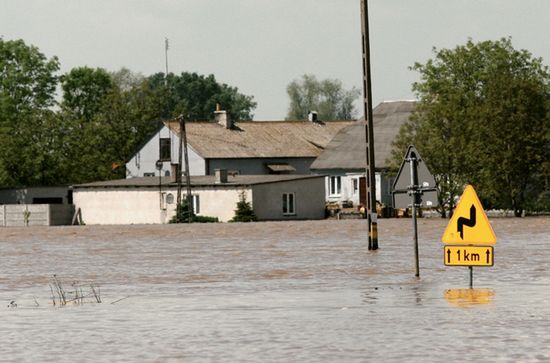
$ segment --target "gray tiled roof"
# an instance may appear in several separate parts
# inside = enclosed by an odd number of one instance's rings
[[[320,175],[309,175],[287,174],[283,175],[244,175],[228,176],[228,182],[219,184],[215,182],[215,175],[197,176],[190,176],[191,185],[195,187],[215,186],[220,187],[228,187],[243,186],[272,183],[313,178],[318,178]],[[159,177],[137,177],[135,178],[119,179],[107,181],[102,181],[76,185],[73,186],[74,189],[106,188],[134,188],[159,187]],[[171,177],[161,177],[160,182],[162,186],[169,186],[174,187],[177,185]],[[182,182],[185,189],[185,177]]]
[[[315,123],[308,121],[248,121],[235,123],[236,127],[230,130],[214,122],[186,122],[186,128],[188,144],[203,158],[256,158],[279,157],[317,157],[324,148],[341,129],[354,123],[354,121],[334,121],[323,123]],[[174,133],[179,134],[179,124],[175,120],[165,123]]]
[[[360,121],[342,129],[332,140],[325,149],[313,163],[310,169],[319,171],[332,169],[349,170],[364,170],[366,167],[366,154],[365,121]],[[391,154],[392,142],[397,135],[402,125],[407,121],[414,110],[415,105],[415,101],[394,101],[390,102],[382,102],[373,110],[375,161],[376,170],[388,167],[386,161]]]

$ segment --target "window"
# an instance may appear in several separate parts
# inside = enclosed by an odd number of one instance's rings
[[[295,194],[293,193],[283,193],[282,197],[283,207],[283,215],[294,215],[296,214],[295,209]]]
[[[192,195],[193,211],[194,214],[199,214],[200,212],[200,202],[199,195]]]
[[[330,195],[333,196],[339,196],[341,193],[341,176],[331,176],[329,182],[329,187]]]
[[[171,147],[170,138],[160,138],[160,142],[159,143],[160,147],[159,152],[159,160],[163,161],[170,160],[171,160]]]
[[[144,177],[154,177],[155,175],[155,173],[153,172],[144,172]]]
[[[358,179],[354,178],[353,180],[352,178],[352,187],[353,193],[355,196],[358,192],[359,187],[359,183]]]

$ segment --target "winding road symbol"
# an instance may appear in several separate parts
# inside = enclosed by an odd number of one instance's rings
[[[446,244],[488,245],[496,243],[496,236],[485,213],[482,205],[474,189],[471,185],[467,185],[454,211],[442,237],[442,242]]]
[[[464,240],[463,234],[463,230],[464,226],[470,227],[474,227],[476,224],[476,209],[474,205],[472,204],[470,208],[470,218],[468,219],[464,217],[462,217],[458,218],[457,223],[457,230],[460,234],[460,238]]]

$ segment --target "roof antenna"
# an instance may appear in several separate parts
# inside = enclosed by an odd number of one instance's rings
[[[168,59],[167,55],[169,47],[169,42],[168,38],[165,37],[165,69],[166,71],[165,76],[165,80],[167,83],[168,69]]]

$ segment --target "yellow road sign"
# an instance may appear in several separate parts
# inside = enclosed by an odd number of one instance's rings
[[[452,245],[446,245],[444,248],[444,264],[448,266],[493,266],[494,262],[494,252],[492,246]]]
[[[496,241],[496,236],[492,228],[475,191],[471,185],[467,185],[464,191],[449,223],[442,237],[442,241],[447,244],[494,244]]]

